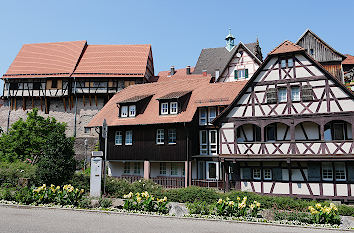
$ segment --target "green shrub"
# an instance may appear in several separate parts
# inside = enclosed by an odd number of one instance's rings
[[[25,204],[29,204],[33,203],[34,199],[33,198],[33,193],[31,189],[26,187],[19,189],[15,194],[15,199],[18,203]]]
[[[188,209],[190,214],[194,214],[209,215],[214,213],[215,205],[211,204],[209,204],[205,201],[198,201],[191,203],[187,203],[186,205]]]
[[[32,189],[33,197],[33,201],[37,204],[44,204],[51,203],[63,205],[72,205],[77,206],[82,197],[84,190],[80,190],[70,185],[64,185],[63,187],[51,185],[52,186],[48,187],[44,184],[43,185],[39,187],[34,189],[35,188]]]
[[[106,184],[106,189],[107,195],[113,197],[118,198],[122,198],[124,195],[125,194],[130,192],[133,191],[132,186],[127,180],[123,179],[119,179],[111,177],[107,177]]]
[[[14,188],[1,188],[0,191],[0,200],[13,201],[15,201],[15,194],[16,192]]]
[[[12,163],[6,162],[1,162],[0,165],[0,182],[2,183],[6,183],[13,187],[17,186],[19,183],[19,179],[29,179],[30,182],[35,183],[35,178],[36,166],[32,165],[31,164],[19,161],[17,161]]]
[[[112,200],[108,198],[100,198],[99,201],[100,207],[104,208],[108,208],[112,206]]]
[[[153,196],[162,198],[163,196],[163,190],[162,186],[159,185],[150,180],[141,179],[141,180],[136,181],[131,184],[132,192],[135,193],[141,193],[146,191]]]
[[[347,216],[353,216],[354,218],[354,207],[346,205],[340,205],[336,208],[338,208],[338,212],[340,215]]]
[[[81,173],[75,173],[71,180],[67,182],[69,183],[73,186],[81,190],[82,189],[84,189],[87,193],[90,189],[90,175],[86,175],[86,174],[79,172]]]
[[[195,186],[191,186],[191,187],[175,189],[171,189],[166,191],[166,195],[170,201],[177,202],[188,203],[186,202],[204,201],[210,204],[215,202],[219,199],[220,195],[213,189],[199,187]]]
[[[313,223],[313,219],[311,215],[308,213],[301,212],[297,211],[279,211],[279,210],[274,212],[274,220],[279,221],[285,220],[290,221],[297,221],[310,224]]]
[[[313,218],[313,222],[315,223],[322,224],[335,224],[339,225],[341,221],[340,222],[340,217],[338,214],[338,208],[332,203],[331,202],[329,206],[323,206],[319,203],[318,203],[313,206],[309,206],[308,209],[310,212]]]
[[[91,208],[91,200],[88,198],[81,198],[83,199],[79,200],[78,205],[78,207],[83,209],[87,209]]]
[[[129,194],[124,195],[125,201],[124,199],[124,204],[123,209],[130,210],[137,210],[141,211],[142,210],[150,212],[168,213],[166,212],[168,212],[167,203],[168,205],[167,198],[167,197],[162,198],[160,199],[155,197],[151,195],[146,191],[145,192],[133,194],[131,191]]]

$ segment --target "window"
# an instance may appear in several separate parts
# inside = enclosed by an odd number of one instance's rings
[[[206,163],[207,167],[207,179],[218,179],[218,163],[216,162],[208,162]]]
[[[314,49],[310,49],[310,55],[314,55]]]
[[[333,140],[344,140],[345,136],[345,127],[343,123],[333,123]]]
[[[271,124],[267,126],[266,127],[265,129],[266,133],[266,141],[275,141],[276,139],[276,124]]]
[[[176,102],[171,102],[170,105],[170,113],[173,114],[177,114],[178,112],[178,103]]]
[[[293,67],[293,59],[291,58],[289,59],[288,60],[288,68]]]
[[[122,106],[121,109],[121,117],[128,117],[128,106]]]
[[[207,112],[206,108],[200,108],[199,111],[199,125],[206,125],[207,123]]]
[[[90,134],[91,132],[91,128],[87,127],[84,127],[84,133],[86,134]]]
[[[287,89],[285,88],[279,88],[278,91],[278,102],[287,102]]]
[[[281,68],[286,68],[286,60],[284,59],[282,60],[281,61]]]
[[[210,155],[214,155],[217,154],[217,130],[210,130],[209,133],[209,153]]]
[[[134,171],[133,169],[134,174],[140,174],[140,163],[136,162],[134,164]]]
[[[345,181],[346,179],[346,174],[345,167],[344,163],[335,163],[335,179],[338,181]]]
[[[156,144],[164,144],[164,129],[157,129],[156,140]]]
[[[115,145],[122,145],[123,143],[123,138],[122,131],[116,131],[115,136]]]
[[[168,143],[171,144],[176,144],[176,129],[169,129],[168,132]]]
[[[33,89],[36,90],[40,90],[41,88],[41,83],[39,82],[34,82],[33,85]]]
[[[161,162],[160,165],[160,175],[166,175],[167,174],[166,163]]]
[[[171,163],[171,173],[169,173],[173,176],[179,175],[178,174],[178,168],[176,163]]]
[[[52,80],[51,87],[52,88],[57,88],[58,85],[56,84],[58,83],[56,79],[54,80]]]
[[[129,117],[135,117],[136,115],[136,105],[133,105],[129,106]]]
[[[208,153],[208,147],[207,134],[207,130],[201,130],[200,133],[200,154],[203,155],[207,155]]]
[[[254,168],[253,171],[253,179],[256,180],[260,180],[261,178],[261,169],[259,168]]]
[[[123,173],[126,174],[130,174],[130,163],[129,162],[125,162],[124,164],[124,168]]]
[[[248,69],[242,69],[238,70],[235,70],[234,72],[234,76],[235,80],[242,78],[242,79],[247,78],[248,78]]]
[[[264,180],[272,180],[272,170],[270,169],[263,169],[263,174]]]
[[[168,103],[162,103],[161,106],[161,114],[164,115],[168,114]]]
[[[132,145],[132,135],[133,137],[132,132],[130,129],[130,131],[126,131],[125,138],[125,145]]]
[[[332,181],[333,179],[333,168],[331,163],[322,163],[322,179],[326,181]]]
[[[291,89],[291,100],[294,101],[300,101],[300,88],[297,86],[293,87]]]
[[[208,121],[209,125],[216,117],[216,108],[214,107],[209,107],[208,110],[209,110]]]

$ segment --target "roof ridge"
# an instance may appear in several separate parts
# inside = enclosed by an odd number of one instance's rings
[[[298,51],[303,50],[305,49],[300,46],[288,40],[286,40],[281,43],[271,51],[268,54],[268,55],[275,54],[276,50],[280,49],[282,46],[286,46],[289,45],[285,43],[289,43],[292,46],[297,48]],[[282,53],[287,53],[285,52],[279,52]]]

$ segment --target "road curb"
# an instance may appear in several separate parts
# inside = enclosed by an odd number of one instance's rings
[[[257,222],[245,221],[233,220],[215,219],[211,219],[192,217],[182,217],[163,215],[146,214],[136,213],[122,212],[105,210],[93,209],[87,209],[65,208],[54,207],[42,206],[33,206],[29,205],[11,204],[0,203],[0,206],[5,207],[24,209],[43,209],[58,210],[75,211],[93,213],[110,214],[131,215],[145,217],[160,217],[165,218],[185,220],[204,221],[234,223],[255,224],[268,226],[291,227],[305,229],[316,229],[332,231],[341,231],[354,232],[354,230],[349,229],[337,228],[328,228],[324,227],[306,226],[295,225],[281,224],[273,223]]]

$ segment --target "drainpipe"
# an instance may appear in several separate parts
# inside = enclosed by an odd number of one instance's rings
[[[10,123],[10,119],[11,109],[9,96],[10,88],[10,84],[8,83],[7,97],[9,110],[8,114],[7,125],[7,132],[6,130],[7,134],[9,131]],[[5,87],[5,83],[4,86]],[[3,89],[5,90],[5,88]],[[8,79],[7,80],[8,82]]]
[[[73,135],[76,139],[76,132],[77,116],[77,101],[76,86],[76,79],[74,76],[74,87],[75,103],[75,107],[74,122],[74,135]]]
[[[187,137],[186,138],[186,150],[187,154],[186,152],[187,169],[185,169],[185,176],[188,178],[184,181],[186,182],[185,186],[189,186],[190,185],[189,182],[190,179],[189,174],[189,170],[191,169],[189,165],[189,135],[187,127],[186,129],[186,124],[184,121],[184,126],[186,130]]]

